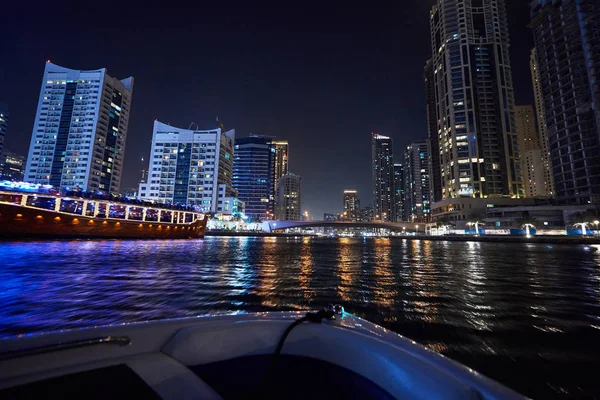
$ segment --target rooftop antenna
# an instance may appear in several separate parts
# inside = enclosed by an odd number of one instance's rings
[[[191,123],[188,129],[188,130],[192,130],[191,129],[194,124],[196,126],[196,130],[199,130],[199,127],[196,123],[192,122]]]

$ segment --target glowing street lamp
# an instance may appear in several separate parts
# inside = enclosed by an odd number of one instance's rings
[[[468,222],[467,225],[470,226],[474,226],[475,228],[475,236],[479,236],[479,226],[480,222],[478,221],[474,221],[476,222]]]
[[[586,229],[586,228],[588,224],[587,222],[578,222],[580,223],[575,223],[574,226],[576,227],[580,226],[582,231],[582,237],[585,237],[587,232]]]
[[[596,227],[596,233],[594,234],[598,234],[598,227],[600,223],[600,221],[596,220],[595,219],[594,223]]]
[[[530,231],[530,227],[531,228],[535,229],[535,226],[529,223],[526,223],[522,226],[525,228],[526,232],[526,237],[529,238],[531,237]]]
[[[415,226],[416,230],[416,231],[417,236],[419,231],[418,228],[419,230],[419,225],[417,225]]]

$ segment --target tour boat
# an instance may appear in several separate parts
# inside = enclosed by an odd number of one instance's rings
[[[375,399],[523,399],[521,395],[468,368],[391,331],[345,312],[341,306],[317,312],[278,312],[222,314],[183,319],[107,326],[42,334],[23,335],[0,340],[0,398],[96,398],[109,399],[132,398],[169,399],[325,399],[340,398]]]
[[[76,197],[61,197],[53,193],[30,193],[14,191],[0,191],[0,237],[9,238],[33,238],[37,237],[60,238],[118,238],[173,239],[202,238],[205,233],[208,216],[199,212],[174,208],[170,209],[160,205],[154,206],[117,202],[111,200]]]

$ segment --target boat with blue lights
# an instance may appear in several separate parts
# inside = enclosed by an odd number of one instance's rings
[[[190,207],[170,207],[159,204],[148,204],[136,202],[125,202],[109,198],[82,193],[66,196],[62,196],[50,186],[24,183],[2,182],[0,186],[0,237],[13,239],[18,238],[70,238],[185,239],[204,237],[208,215]]]
[[[376,399],[523,399],[521,395],[470,369],[387,329],[345,312],[341,306],[335,306],[316,312],[272,312],[213,315],[182,319],[128,324],[23,336],[0,340],[0,398],[139,398],[162,399],[334,399],[341,398]]]

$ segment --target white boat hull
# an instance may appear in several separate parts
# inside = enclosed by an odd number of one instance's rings
[[[194,372],[194,367],[210,365],[228,360],[273,354],[283,332],[291,323],[305,314],[300,312],[274,312],[246,314],[218,315],[184,319],[121,325],[19,337],[0,341],[0,352],[10,357],[0,361],[0,398],[2,390],[60,376],[112,366],[126,364],[162,399],[220,399],[221,394]],[[282,349],[282,357],[296,356],[319,360],[341,367],[369,380],[394,398],[430,399],[435,398],[459,399],[470,398],[523,398],[518,394],[480,374],[391,331],[349,314],[345,314],[319,324],[305,322],[292,330]],[[41,349],[51,345],[104,337],[128,337],[131,344],[124,346],[109,343],[89,345],[37,354],[19,355],[13,352],[29,348]],[[230,380],[235,385],[235,375]]]

